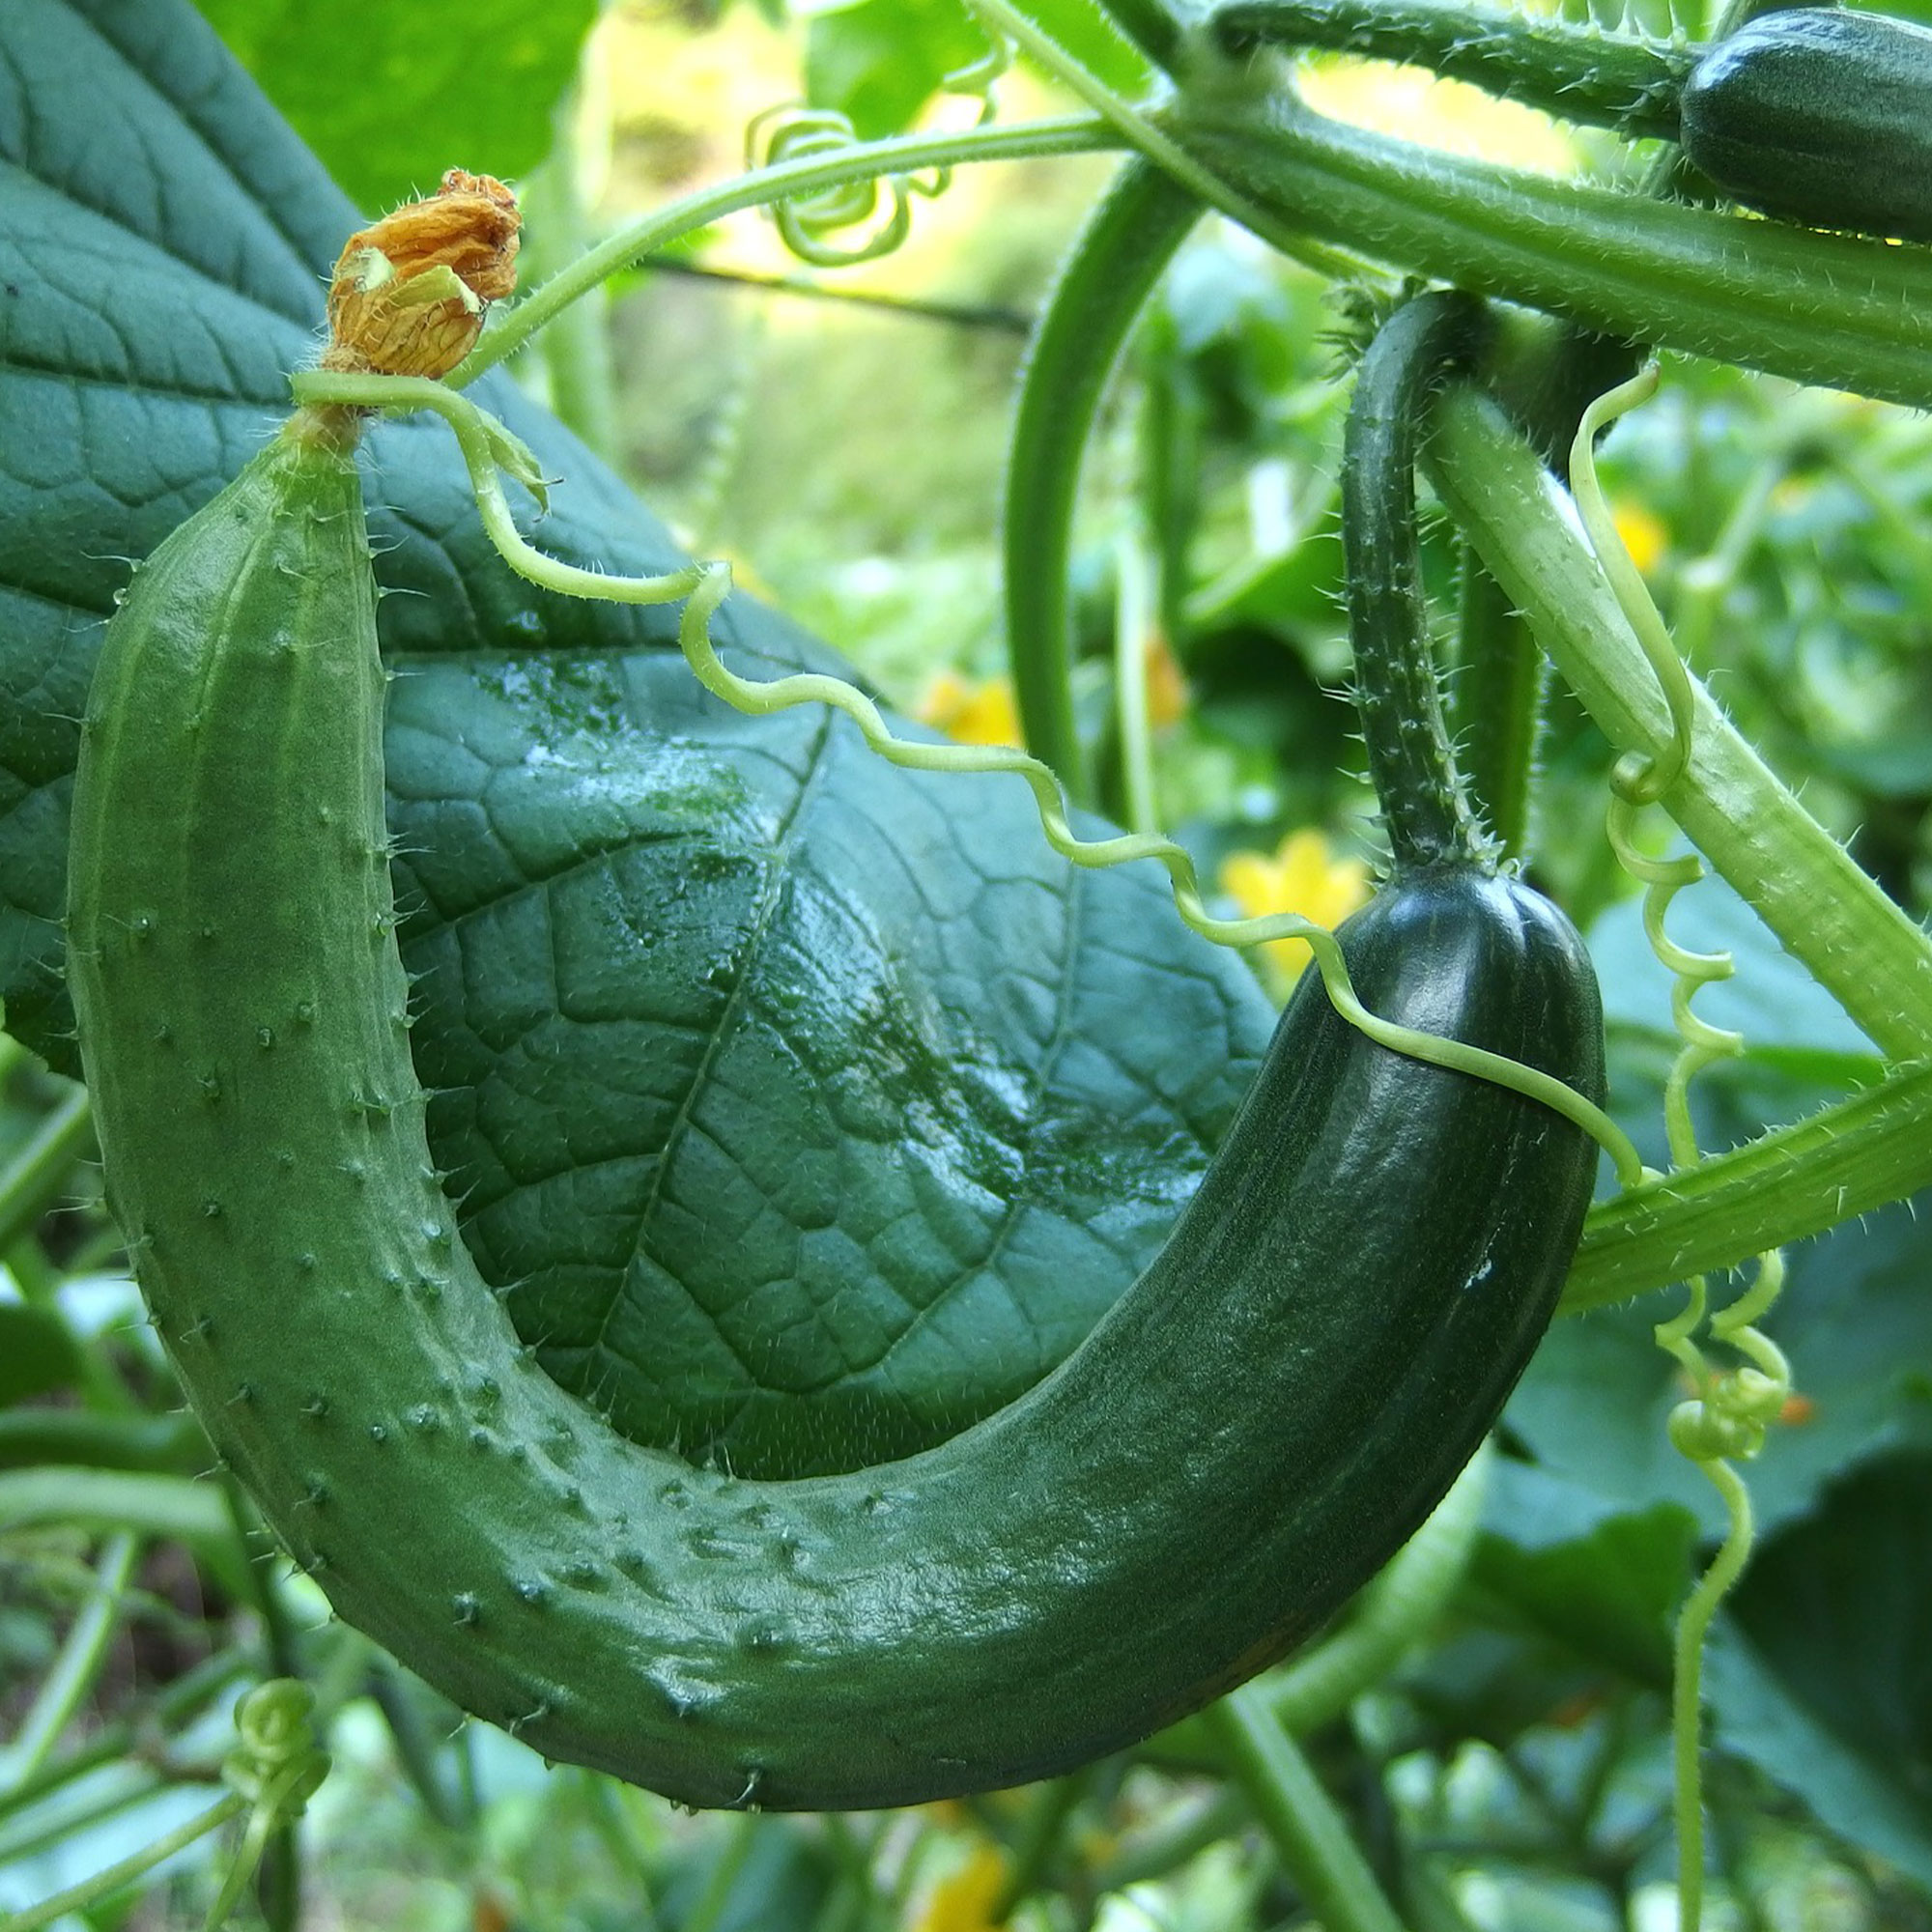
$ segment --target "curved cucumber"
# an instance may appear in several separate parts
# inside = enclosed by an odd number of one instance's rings
[[[157,1324],[207,1429],[339,1611],[460,1703],[556,1756],[602,1768],[693,1804],[841,1808],[895,1804],[1055,1774],[1179,1718],[1301,1640],[1378,1567],[1447,1489],[1516,1378],[1548,1317],[1577,1237],[1595,1156],[1578,1130],[1511,1092],[1385,1052],[1337,1019],[1313,980],[1290,1009],[1231,1137],[1158,1259],[1070,1359],[1020,1402],[929,1453],[848,1475],[768,1485],[701,1472],[623,1439],[541,1374],[468,1259],[428,1160],[385,866],[378,731],[383,689],[357,484],[351,457],[302,417],[140,570],[104,643],[76,784],[70,929],[75,993],[111,1188]],[[1373,1008],[1596,1086],[1602,1035],[1588,964],[1562,915],[1514,884],[1457,869],[1398,884],[1346,929],[1355,984]]]
[[[1918,241],[1932,241],[1932,31],[1908,21],[1856,11],[1797,9],[1765,14],[1706,51],[1685,85],[1680,103],[1681,142],[1688,159],[1725,194],[1762,212],[1812,225]]]

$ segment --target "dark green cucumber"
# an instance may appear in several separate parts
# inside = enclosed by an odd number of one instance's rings
[[[1054,1775],[1177,1719],[1304,1639],[1375,1571],[1439,1498],[1492,1419],[1542,1330],[1576,1242],[1595,1156],[1578,1129],[1513,1093],[1379,1049],[1336,1018],[1314,980],[1290,1008],[1233,1133],[1158,1259],[1071,1358],[1025,1398],[932,1452],[848,1475],[778,1484],[738,1481],[634,1445],[542,1375],[467,1257],[427,1154],[385,862],[379,725],[383,690],[359,495],[352,458],[304,416],[140,569],[104,642],[75,785],[70,963],[111,1190],[158,1329],[209,1433],[338,1610],[455,1700],[538,1747],[698,1804],[864,1808]],[[1344,943],[1362,995],[1379,1011],[1597,1086],[1601,1025],[1587,961],[1561,915],[1508,882],[1453,868],[1398,885],[1349,925]]]
[[[1680,104],[1681,139],[1686,157],[1719,189],[1747,207],[1808,225],[1918,241],[1932,241],[1932,31],[1902,19],[1854,11],[1798,9],[1765,14],[1706,51],[1685,85]]]

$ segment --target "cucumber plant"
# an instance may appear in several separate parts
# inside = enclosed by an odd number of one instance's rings
[[[621,1439],[536,1372],[463,1250],[428,1153],[388,883],[379,737],[383,686],[350,410],[328,402],[300,410],[270,447],[141,568],[106,637],[76,778],[70,966],[112,1192],[157,1323],[209,1432],[338,1609],[464,1705],[563,1755],[697,1804],[825,1808],[908,1803],[1060,1773],[1184,1715],[1314,1631],[1422,1520],[1477,1445],[1542,1331],[1577,1240],[1593,1167],[1587,1137],[1536,1099],[1467,1072],[1407,1060],[1334,1014],[1315,980],[1290,1008],[1233,1131],[1157,1260],[1064,1366],[1023,1399],[928,1453],[845,1476],[769,1484],[701,1471]],[[1457,796],[1440,718],[1418,748],[1412,712],[1431,681],[1413,581],[1413,425],[1421,377],[1364,393],[1359,639],[1365,715],[1397,857],[1397,882],[1341,936],[1348,979],[1384,1029],[1414,1029],[1597,1093],[1602,1027],[1586,954],[1554,908],[1492,874]],[[337,270],[337,314],[368,301],[332,343],[324,366],[434,377],[457,358],[439,332],[476,307],[435,202],[352,241]],[[701,633],[718,594],[702,578],[688,589],[686,628]],[[240,929],[232,914],[273,892],[277,909]],[[1431,377],[1443,355],[1400,357]]]
[[[616,1438],[540,1376],[467,1264],[427,1149],[395,955],[380,783],[380,682],[350,419],[323,385],[270,450],[142,570],[115,631],[89,732],[74,845],[74,970],[115,1185],[165,1330],[218,1440],[324,1588],[453,1693],[540,1743],[715,1804],[875,1803],[1066,1765],[1200,1699],[1329,1608],[1443,1481],[1541,1322],[1568,1239],[1557,1208],[1585,1166],[1578,1132],[1522,1093],[1376,1041],[1363,1022],[1393,1015],[1409,1037],[1454,1034],[1591,1086],[1583,961],[1543,903],[1489,870],[1456,802],[1400,554],[1415,427],[1445,362],[1484,353],[1468,304],[1433,297],[1401,311],[1364,365],[1350,464],[1350,586],[1362,594],[1364,697],[1398,866],[1340,955],[1360,1009],[1345,1021],[1312,980],[1285,1018],[1251,1103],[1160,1260],[1067,1367],[993,1421],[883,1471],[769,1486],[689,1469]],[[1914,391],[1916,256],[1676,206],[1654,215],[1318,125],[1261,65],[1241,75],[1209,59],[1165,114],[906,140],[868,154],[814,155],[701,200],[708,213],[881,169],[1124,141],[1189,163],[1132,280],[1145,290],[1202,187],[1276,233],[1427,272],[1465,245],[1474,287],[1774,368]],[[1781,870],[1829,941],[1760,895],[1900,1059],[1924,1038],[1922,941],[1887,918],[1692,703],[1688,762],[1666,799],[1732,874]],[[1339,1397],[1306,1360],[1236,1361],[1230,1332],[1288,1336],[1262,1309],[1309,1259],[1281,1234],[1287,1206],[1305,1204],[1315,1257],[1350,1255],[1450,1372],[1460,1422],[1419,1458],[1424,1371],[1363,1354],[1339,1281],[1311,1282],[1312,1336],[1350,1368]],[[1513,529],[1466,487],[1458,509],[1527,607],[1584,580],[1536,490],[1492,439],[1485,484],[1528,505]],[[1131,309],[1085,258],[1055,305],[1062,348],[1035,364],[1036,440],[1064,481],[1065,440],[1038,431],[1058,384],[1090,400]],[[1630,1198],[1667,1228],[1713,1203],[1726,1240],[1762,1247],[1797,1195],[1783,1167],[1715,1162]],[[1657,742],[1657,692],[1607,622],[1548,619],[1613,737]],[[1522,1254],[1524,1300],[1481,1349],[1431,1329],[1425,1305],[1475,1271],[1448,1258],[1473,1227],[1496,1255]],[[1371,1155],[1395,1151],[1418,1178],[1451,1173],[1443,1141],[1509,1149],[1532,1182],[1505,1200],[1465,1168],[1420,1226]],[[1050,1586],[1016,1595],[976,1528],[1019,1494],[1040,1506],[1008,1555]],[[259,882],[311,867],[315,887],[243,940],[235,919]],[[263,719],[273,760],[255,770],[211,751],[210,716]],[[1449,395],[1437,450],[1452,503],[1472,461],[1467,396]],[[1910,1140],[1923,1118],[1903,1080],[1883,1086],[1857,1131]],[[1384,1378],[1367,1435],[1338,1454],[1319,1419],[1365,1400],[1359,1377]],[[324,1373],[281,1347],[280,1310],[299,1304],[325,1323]],[[1302,1441],[1337,1486],[1311,1496],[1259,1463]],[[1414,967],[1419,933],[1493,961],[1481,978]],[[1226,1412],[1198,1466],[1175,1473],[1174,1425]],[[550,308],[649,240],[632,233],[553,290]],[[1263,1609],[1259,1565],[1296,1567],[1319,1582]],[[1034,663],[1040,714],[1070,729],[1062,668]],[[457,375],[486,367],[546,313],[540,297]],[[1046,1726],[1016,1682],[1044,1671],[1068,1692]],[[1215,1269],[1200,1309],[1188,1288],[1207,1256],[1247,1256],[1258,1239],[1269,1263]],[[702,672],[707,579],[691,578],[686,645]],[[1359,1181],[1351,1215],[1316,1182],[1323,1164]],[[1096,1652],[1086,1620],[1098,1603],[1128,1634]],[[1179,1355],[1151,1395],[1132,1357]],[[1186,1584],[1152,1624],[1144,1609],[1177,1567]],[[1406,1513],[1347,1507],[1407,1486]],[[1081,309],[1109,318],[1081,359]],[[1299,1416],[1268,1412],[1282,1390],[1310,1395]],[[1376,1267],[1407,1231],[1410,1269]],[[125,851],[117,829],[134,817],[153,834]],[[1352,230],[1320,191],[1373,217]],[[1391,699],[1377,664],[1407,666]],[[712,653],[716,691],[745,696]],[[1878,1139],[1837,1144],[1856,1166]]]

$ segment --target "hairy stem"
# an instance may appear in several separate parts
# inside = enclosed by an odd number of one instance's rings
[[[1709,861],[1889,1059],[1932,1059],[1932,942],[1880,889],[1772,773],[1695,681],[1690,765],[1659,801]],[[1571,505],[1536,455],[1492,403],[1465,387],[1452,387],[1436,404],[1435,433],[1424,456],[1439,494],[1486,563],[1531,622],[1546,649],[1617,750],[1656,757],[1673,735],[1663,694],[1596,559],[1577,533]]]
[[[1932,1065],[1920,1064],[1895,1069],[1885,1080],[1802,1121],[1677,1173],[1652,1179],[1592,1208],[1561,1302],[1562,1313],[1581,1312],[1697,1274],[1739,1266],[1767,1248],[1804,1238],[1932,1186]]]
[[[1483,304],[1465,297],[1440,291],[1420,297],[1401,308],[1379,330],[1358,367],[1345,432],[1341,485],[1347,593],[1356,700],[1371,775],[1398,873],[1438,864],[1486,862],[1487,853],[1454,762],[1443,714],[1421,575],[1413,469],[1429,399],[1453,370],[1466,365],[1480,346],[1485,320]]]
[[[1204,164],[1159,122],[1116,94],[1007,0],[970,0],[975,12],[1027,51],[1116,128],[1125,141],[1210,206],[1234,219],[1291,258],[1319,272],[1339,277],[1360,270],[1360,263],[1315,239],[1303,222],[1278,220],[1271,207],[1251,198],[1227,173]],[[1345,238],[1339,248],[1350,247]]]
[[[854,183],[967,163],[1093,152],[1121,146],[1121,138],[1102,120],[1086,116],[1004,126],[991,125],[947,134],[913,134],[819,155],[742,175],[684,198],[625,228],[583,254],[492,324],[470,355],[445,380],[460,389],[524,345],[535,331],[614,273],[683,236],[743,210],[809,196]]]
[[[1704,1876],[1704,1847],[1700,1766],[1703,1645],[1710,1622],[1747,1562],[1755,1532],[1748,1490],[1728,1463],[1718,1459],[1701,1464],[1724,1501],[1730,1525],[1719,1552],[1680,1610],[1675,1634],[1672,1689],[1672,1723],[1675,1824],[1678,1853],[1678,1921],[1689,1932],[1697,1932],[1701,1924]]]
[[[1200,159],[1283,221],[1396,268],[1567,318],[1589,327],[1920,409],[1932,403],[1932,253],[1490,166],[1325,120],[1285,93],[1265,93],[1238,74],[1219,92],[1207,83],[1184,98],[1168,125]]]
[[[1611,128],[1626,138],[1677,136],[1679,93],[1702,48],[1617,35],[1565,18],[1454,4],[1452,0],[1237,0],[1209,14],[1204,28],[1233,56],[1265,43],[1323,49],[1424,67],[1560,118]]]

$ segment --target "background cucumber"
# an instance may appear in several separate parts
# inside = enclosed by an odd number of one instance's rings
[[[1708,50],[1685,85],[1680,103],[1680,138],[1686,157],[1717,186],[1749,208],[1812,225],[1918,241],[1932,240],[1932,30],[1889,16],[1851,11],[1800,9],[1764,14]]]

